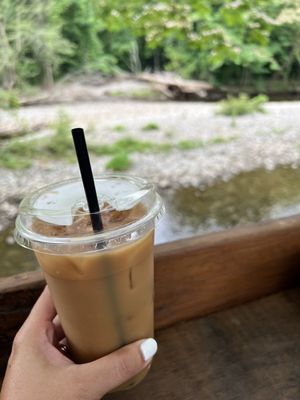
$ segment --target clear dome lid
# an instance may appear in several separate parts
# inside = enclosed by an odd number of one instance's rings
[[[144,232],[153,227],[156,220],[160,218],[164,208],[161,198],[156,191],[154,185],[141,178],[118,174],[105,174],[95,177],[95,185],[100,208],[99,216],[104,222],[104,229],[99,232],[93,233],[90,222],[90,215],[82,182],[80,178],[62,181],[42,188],[37,191],[26,196],[21,203],[19,209],[19,214],[16,221],[15,237],[17,242],[24,247],[33,249],[37,251],[62,252],[64,246],[76,246],[78,251],[80,244],[96,245],[100,243],[104,246],[121,244],[128,240],[135,240]]]

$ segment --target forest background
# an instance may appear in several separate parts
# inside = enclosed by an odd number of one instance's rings
[[[163,0],[158,2],[141,0],[124,1],[118,0],[1,0],[0,23],[0,86],[5,90],[35,86],[51,87],[55,81],[71,75],[99,73],[105,76],[117,75],[121,70],[136,73],[143,71],[172,71],[186,78],[204,80],[215,85],[235,85],[244,88],[253,84],[259,92],[271,83],[283,90],[299,78],[300,70],[300,0],[183,0]]]

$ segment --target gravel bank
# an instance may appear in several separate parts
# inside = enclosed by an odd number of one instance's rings
[[[162,189],[177,186],[191,186],[204,188],[218,180],[228,180],[233,176],[244,171],[248,171],[261,167],[272,169],[278,165],[291,165],[296,168],[300,165],[300,102],[269,103],[266,107],[267,113],[238,117],[234,126],[230,118],[215,115],[217,104],[197,103],[107,101],[103,102],[58,106],[43,106],[27,107],[18,111],[18,118],[24,122],[51,121],[55,119],[58,111],[62,109],[71,116],[72,124],[87,127],[89,142],[111,143],[123,137],[128,136],[157,143],[177,143],[183,140],[203,140],[204,142],[229,138],[234,138],[226,144],[211,144],[202,148],[182,151],[174,150],[169,153],[151,154],[132,154],[131,158],[133,162],[129,172],[147,177],[152,180]],[[29,169],[21,171],[0,170],[0,229],[7,225],[7,215],[14,217],[18,200],[27,192],[45,184],[64,178],[78,176],[78,166],[54,161],[52,162],[37,162]],[[104,172],[108,157],[93,158],[93,167],[95,174]],[[146,131],[142,129],[148,123],[158,124],[159,130]],[[124,128],[124,132],[115,132],[114,127],[121,124]],[[17,116],[2,113],[2,118],[11,119]]]

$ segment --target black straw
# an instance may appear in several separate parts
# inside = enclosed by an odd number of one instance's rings
[[[102,230],[103,226],[100,214],[100,209],[97,197],[93,175],[86,143],[84,132],[83,128],[73,128],[72,131],[72,135],[76,152],[77,157],[81,175],[86,196],[92,224],[94,232],[98,232]]]

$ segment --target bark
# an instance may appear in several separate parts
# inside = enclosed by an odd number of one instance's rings
[[[52,88],[54,83],[53,70],[52,63],[47,60],[46,59],[43,63],[43,87],[47,89]]]

